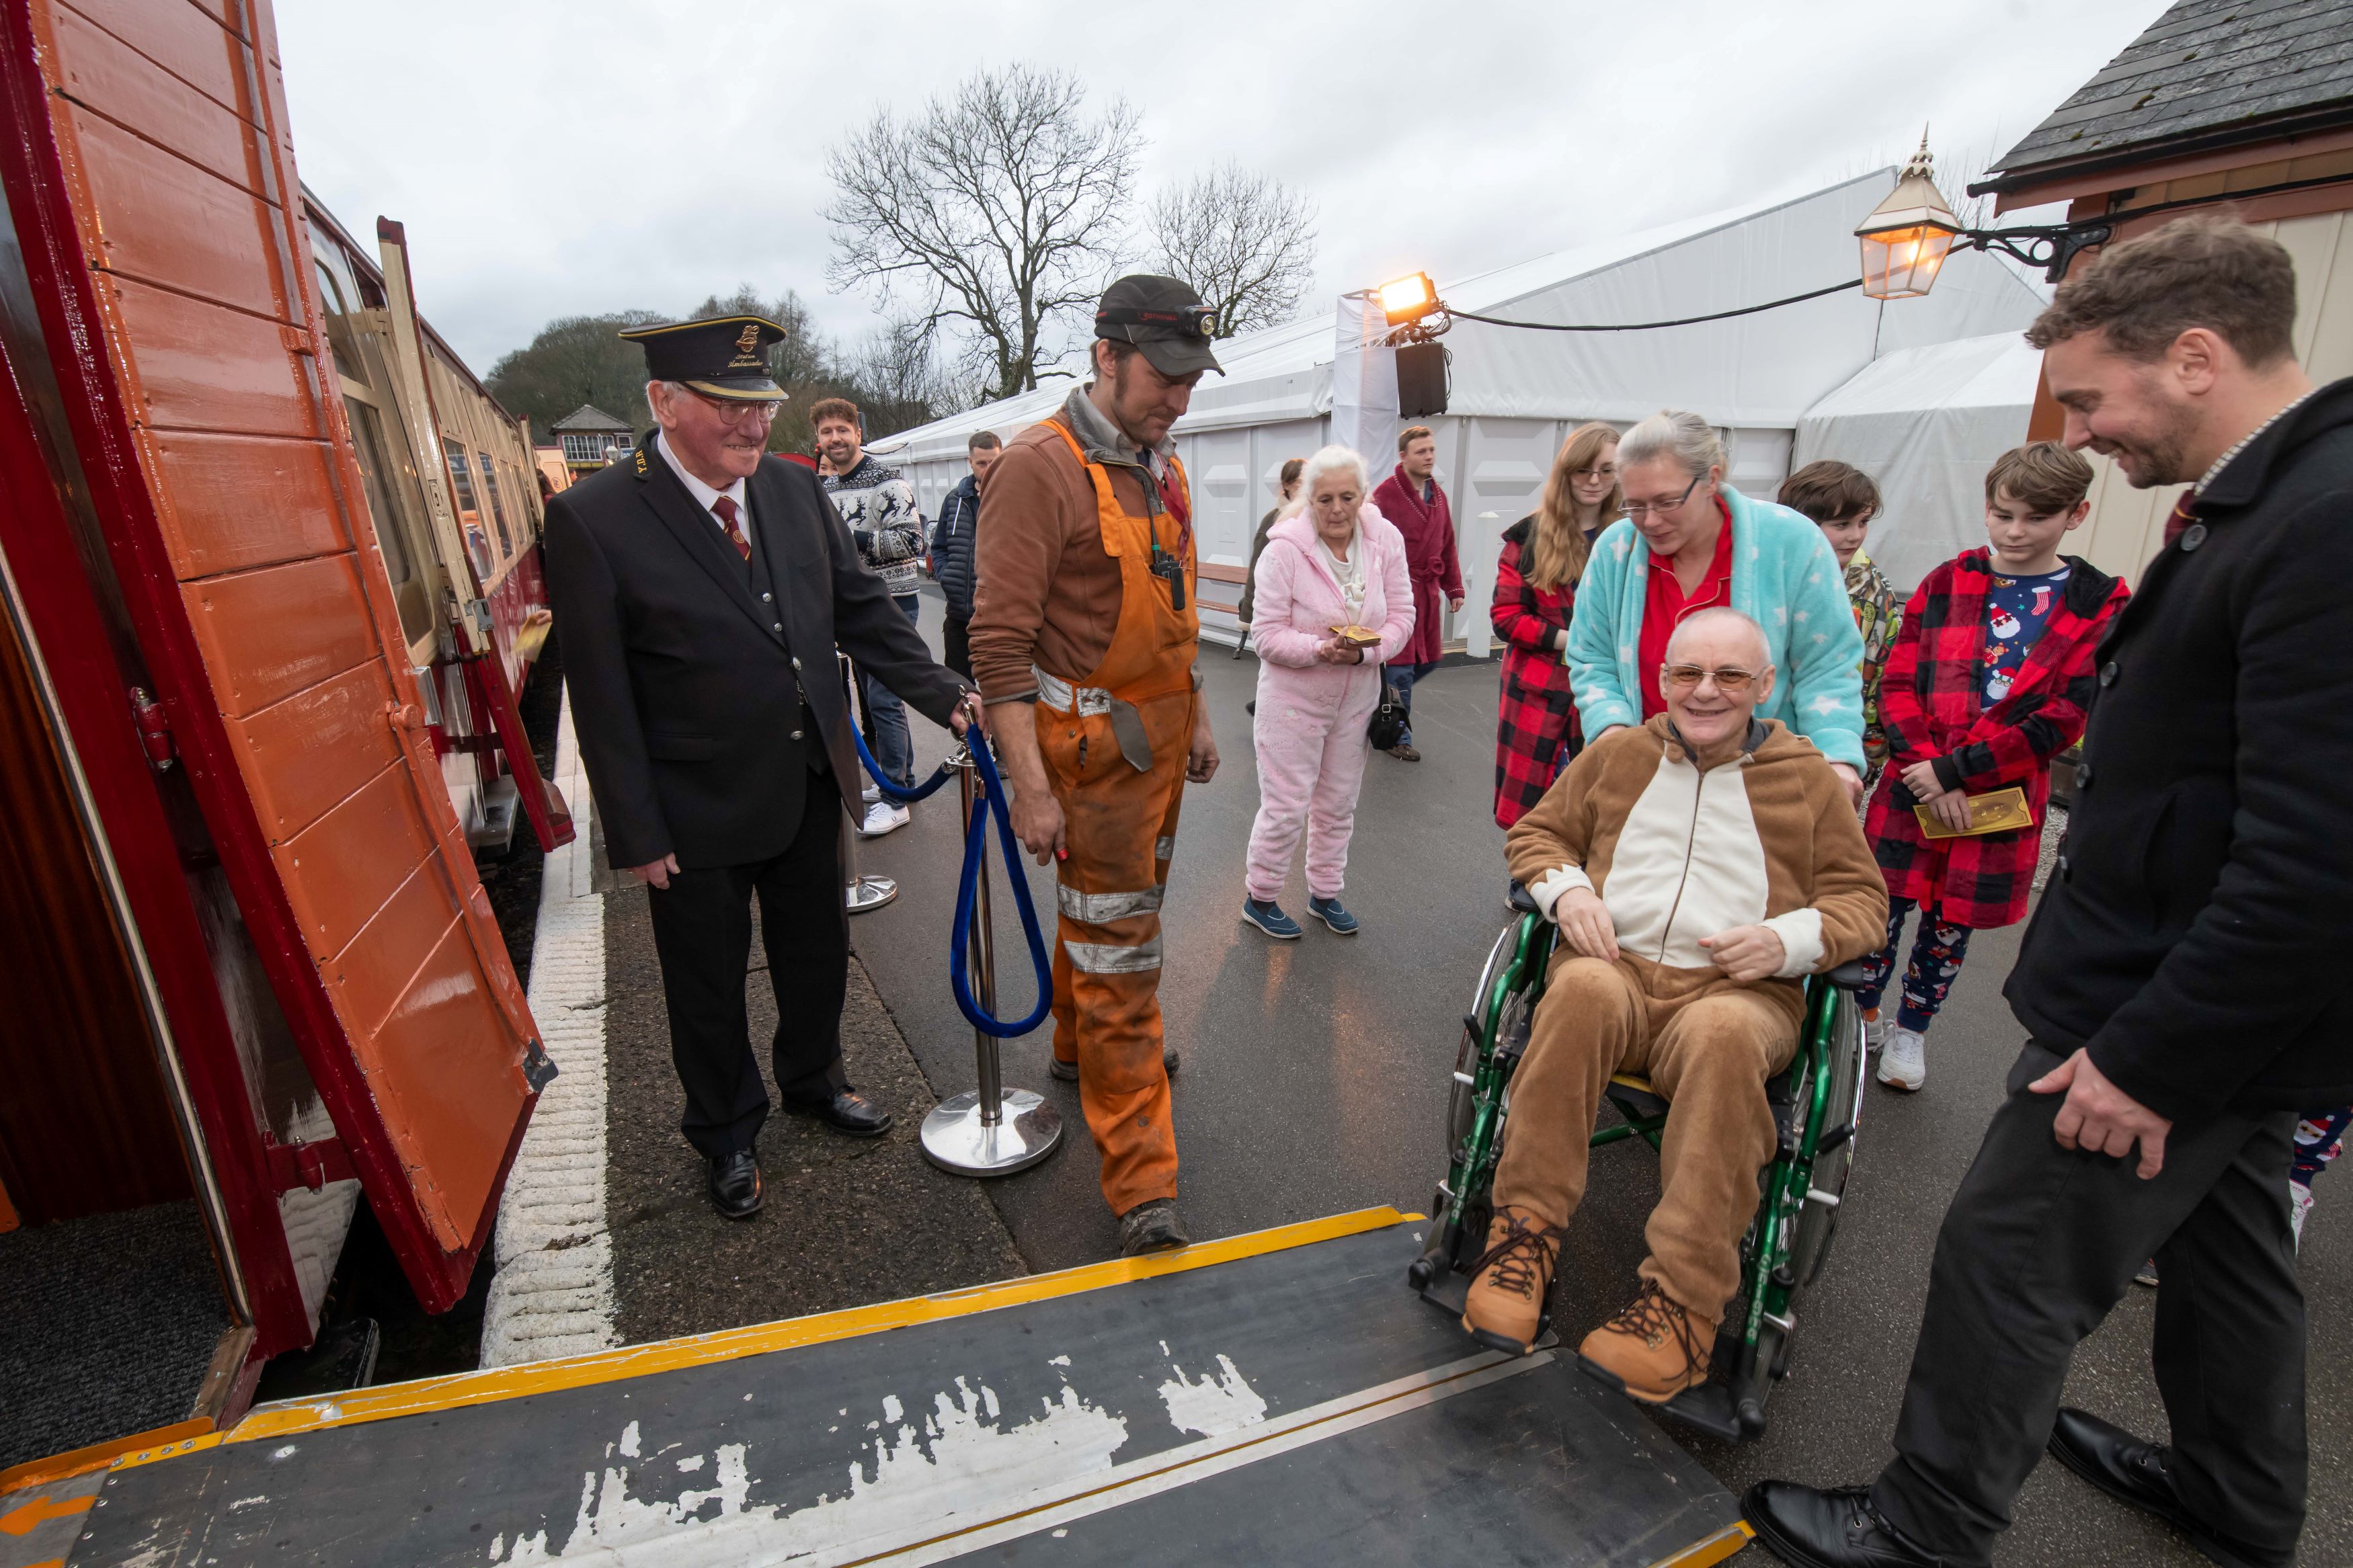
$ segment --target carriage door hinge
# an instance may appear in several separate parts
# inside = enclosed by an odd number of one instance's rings
[[[166,709],[143,689],[133,687],[130,692],[132,710],[143,750],[152,766],[158,772],[169,771],[176,763],[176,752]]]
[[[348,1152],[337,1137],[286,1144],[266,1135],[264,1142],[273,1189],[280,1194],[300,1190],[317,1192],[331,1183],[356,1178]]]

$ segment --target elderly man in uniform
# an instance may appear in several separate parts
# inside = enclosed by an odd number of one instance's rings
[[[1203,373],[1219,367],[1209,347],[1215,321],[1192,289],[1171,278],[1133,275],[1113,283],[1099,303],[1091,381],[1005,448],[983,495],[970,654],[1011,784],[1013,828],[1041,863],[1056,858],[1060,918],[1053,981],[1054,1073],[1076,1079],[1124,1256],[1183,1247],[1188,1240],[1175,1213],[1176,1160],[1160,1005],[1161,908],[1185,782],[1208,783],[1219,761],[1199,686],[1191,500],[1168,433]]]
[[[772,1064],[785,1106],[853,1136],[881,1136],[892,1120],[849,1085],[839,1046],[849,942],[837,840],[841,809],[860,810],[859,767],[833,651],[838,642],[871,675],[936,721],[965,730],[964,683],[935,663],[881,580],[866,564],[812,471],[763,454],[782,392],[770,377],[768,350],[784,330],[758,317],[737,316],[626,331],[648,355],[648,400],[659,426],[625,458],[554,498],[546,510],[545,564],[575,728],[611,862],[646,884],[677,1069],[685,1093],[684,1137],[708,1161],[710,1199],[723,1216],[746,1219],[760,1208],[764,1193],[754,1145],[770,1104],[748,1037],[745,979],[755,896],[778,1014]]]

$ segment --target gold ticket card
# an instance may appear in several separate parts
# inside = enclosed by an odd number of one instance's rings
[[[1377,631],[1357,625],[1335,625],[1327,628],[1344,642],[1361,647],[1377,647],[1382,638]]]
[[[1965,834],[1951,827],[1927,805],[1915,805],[1914,809],[1926,837],[1933,839],[1970,837],[2033,826],[2035,821],[2021,787],[2014,786],[1968,797],[1971,825]]]

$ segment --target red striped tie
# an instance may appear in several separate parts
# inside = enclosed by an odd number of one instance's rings
[[[751,553],[751,545],[738,521],[738,505],[732,498],[723,495],[714,499],[711,508],[719,517],[729,539],[744,561],[748,564]]]
[[[2170,546],[2190,523],[2197,519],[2197,493],[2193,489],[2182,492],[2167,521],[2163,536],[2165,544]]]

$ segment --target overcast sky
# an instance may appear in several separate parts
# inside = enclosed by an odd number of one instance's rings
[[[835,337],[854,340],[880,322],[868,298],[828,293],[823,147],[885,106],[905,114],[977,68],[1016,61],[1079,72],[1096,100],[1128,97],[1148,139],[1139,197],[1230,156],[1305,192],[1321,209],[1318,276],[1308,306],[1419,268],[1446,279],[1690,214],[1804,190],[1904,158],[1927,121],[1943,163],[1978,165],[2007,150],[2166,9],[2166,0],[1638,0],[1616,6],[1557,0],[1472,5],[1375,0],[1343,8],[1283,0],[1203,0],[1179,6],[1034,0],[814,5],[740,0],[406,0],[392,10],[336,0],[278,0],[277,16],[301,174],[354,235],[382,214],[406,223],[422,310],[480,372],[555,316],[638,307],[674,313],[746,280],[770,295],[796,288]]]

